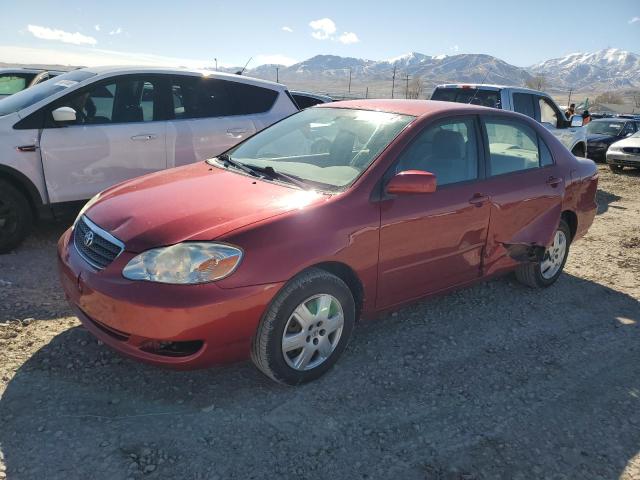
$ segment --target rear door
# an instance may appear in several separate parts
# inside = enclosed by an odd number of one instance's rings
[[[45,115],[45,124],[40,141],[40,146],[46,183],[51,203],[84,200],[119,182],[166,168],[166,156],[165,139],[166,124],[160,100],[162,95],[163,84],[160,76],[125,75],[98,82],[86,88],[72,93],[51,105]],[[61,106],[67,106],[76,110],[76,121],[71,124],[55,124],[50,111]]]
[[[396,196],[384,199],[381,203],[381,222],[377,305],[383,308],[476,279],[481,275],[482,253],[486,240],[490,209],[488,197],[483,194],[484,184],[481,166],[482,152],[479,148],[479,129],[475,117],[457,117],[427,126],[414,142],[401,154],[395,166],[387,174],[388,179],[400,171],[413,170],[429,171],[437,176],[437,189],[434,193]]]
[[[565,181],[546,144],[528,124],[514,118],[483,116],[483,132],[486,149],[486,180],[483,190],[491,199],[491,216],[485,262],[485,272],[489,273],[513,264],[512,256],[524,254],[527,248],[534,245],[545,246],[550,242],[560,219],[561,205],[565,187]]]
[[[170,85],[171,95],[171,103],[167,142],[169,164],[175,166],[196,162],[218,155],[255,133],[257,129],[252,117],[256,110],[268,110],[278,93],[268,90],[266,100],[261,91],[255,92],[254,87],[244,88],[243,84],[214,78],[186,76],[172,76]]]

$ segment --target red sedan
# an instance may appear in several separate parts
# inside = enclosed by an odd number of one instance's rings
[[[356,321],[411,301],[515,270],[517,278],[531,287],[548,287],[560,277],[572,242],[585,234],[596,214],[597,169],[592,161],[572,156],[543,126],[523,115],[475,106],[429,101],[370,100],[327,104],[304,110],[251,137],[222,156],[204,162],[142,177],[113,187],[91,200],[59,242],[59,264],[63,288],[82,322],[96,337],[125,355],[151,363],[183,368],[204,367],[251,357],[260,370],[276,381],[296,384],[317,378],[333,365],[347,345]]]

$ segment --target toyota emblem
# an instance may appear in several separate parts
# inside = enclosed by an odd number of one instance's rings
[[[90,247],[92,244],[94,239],[94,235],[93,231],[90,231],[90,230],[86,232],[84,236],[84,244],[86,247]]]

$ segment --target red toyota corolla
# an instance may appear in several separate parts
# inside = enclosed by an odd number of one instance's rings
[[[523,115],[475,106],[429,101],[370,100],[328,104],[304,110],[264,130],[219,157],[201,163],[153,174],[115,186],[91,200],[59,242],[59,263],[63,288],[85,326],[98,338],[123,354],[151,363],[184,368],[204,367],[251,357],[258,368],[274,380],[295,385],[318,377],[331,367],[345,348],[357,319],[424,297],[514,270],[519,280],[535,288],[552,285],[562,272],[571,243],[584,234],[594,219],[597,171],[593,161],[574,157],[541,125]]]

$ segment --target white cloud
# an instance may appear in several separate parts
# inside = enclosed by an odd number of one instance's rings
[[[121,27],[117,27],[117,28],[109,32],[109,35],[113,36],[114,35],[118,35],[122,33],[122,29]]]
[[[94,28],[96,31],[100,31],[101,30],[101,26],[98,24],[97,23],[94,27]]]
[[[357,43],[360,41],[358,37],[355,33],[351,32],[344,32],[343,34],[338,37],[338,41],[346,45],[350,44]]]
[[[636,16],[633,16],[628,22],[629,24],[633,24],[639,22],[640,22],[640,17]]]
[[[459,45],[454,45],[449,49],[455,52],[459,52],[460,50],[460,49]]]
[[[291,33],[293,32],[293,29],[291,27],[287,26],[283,26],[281,29],[286,32]]]
[[[297,60],[282,54],[259,54],[254,59],[255,63],[253,67],[265,64],[273,64],[289,66],[297,63]],[[251,68],[251,65],[248,67]]]
[[[312,21],[309,24],[313,31],[311,34],[312,37],[321,40],[325,40],[330,38],[337,31],[334,21],[328,18],[324,18]]]
[[[66,43],[77,45],[93,45],[97,44],[97,40],[92,37],[84,35],[78,32],[72,33],[57,29],[51,29],[51,28],[33,25],[28,25],[27,30],[37,38],[48,40],[60,41]]]

